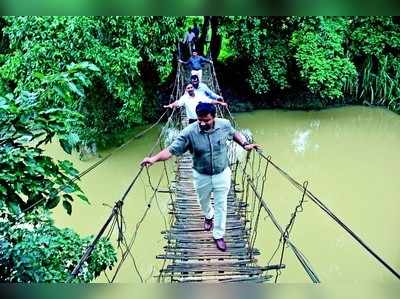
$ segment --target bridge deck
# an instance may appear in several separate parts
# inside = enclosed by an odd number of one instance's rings
[[[192,180],[192,159],[190,154],[186,154],[179,158],[178,163],[175,193],[175,199],[170,212],[174,218],[174,222],[168,231],[163,231],[164,236],[168,241],[164,254],[156,257],[167,260],[168,264],[160,273],[161,278],[173,282],[231,282],[244,281],[263,282],[270,278],[264,274],[265,269],[256,265],[256,257],[260,252],[256,249],[250,250],[248,237],[250,233],[246,230],[245,221],[243,215],[246,211],[246,206],[237,199],[233,188],[229,191],[228,199],[227,220],[225,240],[229,249],[224,253],[217,249],[212,238],[212,233],[203,230],[204,217],[198,204]]]

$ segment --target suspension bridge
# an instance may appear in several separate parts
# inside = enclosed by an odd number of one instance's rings
[[[232,141],[229,147],[228,155],[232,172],[232,183],[228,198],[227,221],[225,238],[228,248],[227,252],[221,252],[216,248],[210,232],[203,229],[204,217],[197,202],[192,180],[192,157],[187,153],[177,159],[174,179],[163,161],[163,173],[158,180],[154,181],[146,167],[140,168],[125,191],[121,199],[116,202],[110,214],[94,239],[71,273],[71,281],[80,274],[82,268],[91,255],[101,237],[111,238],[116,231],[118,247],[122,250],[118,264],[112,274],[105,275],[109,282],[114,282],[124,262],[129,258],[133,263],[133,267],[142,282],[143,278],[138,269],[132,248],[144,220],[156,202],[159,193],[169,194],[169,219],[164,219],[166,229],[161,231],[166,243],[161,253],[155,257],[162,261],[162,266],[155,278],[159,282],[278,282],[279,277],[286,266],[284,262],[286,250],[291,250],[311,282],[319,283],[320,279],[303,252],[294,244],[290,237],[296,218],[303,211],[305,199],[316,205],[329,217],[340,226],[364,249],[389,271],[400,280],[400,274],[378,255],[352,230],[327,207],[323,202],[308,189],[308,182],[299,183],[261,151],[242,153]],[[276,171],[298,190],[299,198],[297,205],[293,208],[289,222],[285,226],[279,223],[264,197],[264,191],[271,167]],[[123,204],[139,177],[146,177],[153,192],[149,195],[147,207],[128,240],[126,236],[127,231],[123,215]],[[133,137],[120,147],[100,160],[80,174],[77,179],[85,175],[100,165],[113,154],[158,125],[165,117],[169,116],[149,154],[153,154],[155,150],[163,147],[171,130],[179,131],[186,123],[185,113],[175,109],[170,112],[166,110],[157,122],[143,132]],[[261,251],[255,247],[259,231],[258,226],[262,214],[269,219],[280,235],[272,256],[267,262],[256,260]],[[171,96],[171,102],[180,98],[184,91],[184,85],[188,78],[188,72],[179,64]],[[206,65],[202,81],[217,93],[221,95],[214,65]],[[238,131],[239,128],[228,108],[217,108],[218,116],[228,118]],[[167,179],[167,188],[162,188],[161,181]],[[272,264],[272,260],[279,261]]]

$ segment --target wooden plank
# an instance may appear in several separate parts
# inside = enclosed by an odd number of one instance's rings
[[[242,281],[263,282],[270,278],[262,273],[267,269],[257,266],[255,257],[261,253],[256,249],[250,250],[248,240],[250,231],[246,226],[248,220],[244,217],[248,210],[248,205],[236,197],[233,184],[228,195],[227,204],[227,216],[225,240],[229,249],[225,252],[219,251],[216,247],[210,231],[203,231],[204,217],[198,203],[192,180],[192,162],[190,154],[185,154],[177,161],[176,176],[172,187],[174,201],[168,205],[169,213],[173,219],[170,229],[161,232],[168,243],[164,248],[164,254],[158,255],[156,259],[163,259],[169,261],[164,269],[160,273],[160,278],[171,280],[175,282],[233,282]],[[214,202],[213,195],[210,203]]]
[[[218,257],[208,256],[204,257],[200,256],[179,256],[168,254],[164,254],[162,255],[157,255],[156,258],[158,259],[162,259],[175,260],[175,263],[179,263],[183,261],[187,263],[189,263],[195,261],[208,261],[216,263],[223,261],[247,261],[249,264],[258,261],[254,257],[250,259],[248,256],[243,257],[235,256]]]

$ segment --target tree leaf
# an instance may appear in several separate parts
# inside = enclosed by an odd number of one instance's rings
[[[63,202],[63,206],[66,210],[68,215],[71,215],[72,211],[72,207],[71,203],[65,200]]]
[[[82,200],[89,204],[90,204],[89,200],[88,199],[85,195],[81,194],[76,195]]]
[[[63,197],[68,200],[72,202],[73,201],[73,197],[71,195],[67,194],[63,194]]]
[[[73,153],[72,152],[72,147],[66,139],[59,139],[59,142],[64,151],[68,153],[69,154]]]
[[[46,206],[46,208],[51,209],[55,208],[58,204],[60,201],[60,197],[58,196],[51,198],[47,201]]]
[[[38,73],[37,71],[33,73],[33,77],[35,77],[41,80],[43,80],[45,77],[43,73],[39,72]]]
[[[5,195],[7,194],[7,190],[4,186],[0,185],[0,194]]]
[[[92,71],[99,72],[100,72],[100,69],[95,65],[91,63],[88,64],[88,69]]]
[[[21,213],[21,209],[19,205],[16,201],[11,200],[7,200],[6,204],[9,210],[15,215],[19,215]]]
[[[83,90],[76,85],[71,81],[69,81],[68,84],[69,88],[74,92],[80,96],[83,97],[84,95]]]
[[[74,188],[71,186],[65,186],[63,190],[65,193],[72,193],[76,191],[75,188]]]
[[[65,92],[63,90],[60,86],[57,85],[52,88],[63,98],[66,96]]]
[[[4,97],[0,97],[0,109],[7,109],[9,105],[8,106],[7,101]]]

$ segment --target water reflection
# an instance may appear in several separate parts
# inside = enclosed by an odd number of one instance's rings
[[[310,128],[302,129],[296,129],[294,136],[292,140],[293,149],[294,153],[299,154],[304,154],[307,148],[316,151],[320,148],[319,144],[311,144],[311,142],[310,138],[313,132],[319,129],[320,125],[320,120],[316,119],[315,119],[310,122],[309,127]]]
[[[305,150],[306,150],[306,146],[309,141],[311,131],[312,130],[308,129],[304,131],[298,130],[294,133],[294,137],[292,141],[292,145],[294,146],[294,152],[304,154]]]

